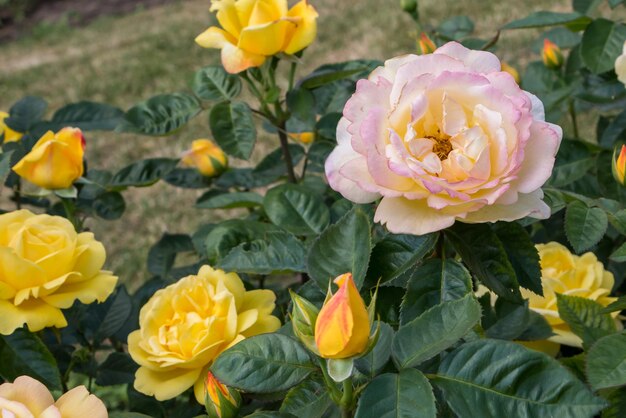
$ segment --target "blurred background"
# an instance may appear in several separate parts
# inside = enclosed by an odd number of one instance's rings
[[[194,72],[204,66],[219,63],[219,51],[203,49],[194,43],[194,37],[215,23],[208,0],[0,0],[0,110],[7,111],[14,102],[26,95],[37,95],[49,102],[49,113],[70,102],[88,100],[108,103],[126,110],[134,104],[157,94],[188,90]],[[233,214],[212,210],[193,209],[195,200],[201,192],[173,187],[162,182],[148,188],[131,190],[124,193],[128,207],[122,219],[111,222],[100,220],[87,225],[108,250],[107,268],[116,272],[132,289],[146,278],[145,262],[149,248],[165,231],[187,233],[196,227]],[[383,60],[398,55],[415,52],[416,31],[412,19],[399,7],[399,0],[309,0],[319,12],[317,41],[305,51],[299,77],[323,64],[361,58]],[[159,138],[121,134],[89,132],[86,137],[88,166],[116,171],[134,160],[155,156],[176,157],[195,139],[210,137],[207,119],[200,117],[193,120],[187,128],[171,136]],[[457,15],[467,15],[475,22],[474,35],[486,39],[492,38],[499,27],[511,20],[521,18],[536,10],[571,11],[571,0],[478,1],[474,0],[420,0],[420,13],[426,28],[435,27],[443,21]],[[529,61],[539,59],[538,30],[504,31],[494,51],[500,58],[522,72]],[[252,159],[257,161],[270,149],[277,148],[277,138],[261,136]],[[9,207],[8,196],[0,196],[0,205]],[[246,161],[231,161],[234,166],[246,165]]]

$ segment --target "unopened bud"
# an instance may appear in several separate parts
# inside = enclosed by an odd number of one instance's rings
[[[559,69],[563,64],[564,58],[561,50],[557,45],[546,38],[544,41],[544,46],[542,52],[542,59],[544,64],[547,68],[554,69]]]
[[[424,55],[433,53],[437,48],[433,41],[430,39],[426,33],[422,32],[418,40],[418,52],[420,55]]]

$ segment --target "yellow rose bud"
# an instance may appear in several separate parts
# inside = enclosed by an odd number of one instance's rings
[[[51,393],[42,383],[28,376],[20,376],[12,383],[5,383],[0,386],[0,416],[10,418],[34,417],[67,418],[108,418],[108,414],[105,406],[101,400],[89,393],[84,386],[75,387],[63,395],[55,402]]]
[[[594,301],[604,306],[608,305],[618,298],[609,296],[614,284],[614,277],[612,273],[604,269],[603,265],[592,252],[588,252],[579,256],[573,254],[562,244],[555,242],[540,244],[536,246],[539,252],[542,275],[543,297],[525,289],[521,289],[522,295],[529,300],[529,307],[543,316],[551,326],[555,335],[549,338],[550,341],[570,346],[581,347],[582,343],[581,339],[573,333],[567,324],[560,318],[557,307],[556,294],[583,297]],[[621,330],[621,322],[616,319],[616,326]],[[615,312],[612,317],[616,318],[619,312]]]
[[[24,134],[13,130],[6,125],[5,119],[9,117],[9,114],[5,112],[0,112],[0,135],[3,135],[3,143],[14,142],[19,141]]]
[[[339,290],[324,304],[317,318],[315,326],[315,340],[319,354],[325,358],[339,359],[351,357],[360,354],[366,350],[369,342],[370,324],[369,316],[363,300],[360,295],[350,272],[336,278],[335,283],[339,286]]]
[[[433,53],[437,48],[433,41],[430,39],[426,33],[422,32],[418,40],[418,55],[424,55]]]
[[[183,153],[181,161],[185,166],[197,168],[201,174],[208,177],[212,177],[220,174],[228,167],[228,160],[226,155],[221,148],[211,141],[207,139],[199,139],[192,142],[191,149]]]
[[[269,290],[258,290],[246,291],[243,283],[237,274],[214,269],[206,265],[201,267],[197,275],[190,275],[155,293],[140,311],[139,328],[128,336],[128,350],[134,361],[140,365],[135,375],[134,388],[161,401],[174,398],[193,386],[197,401],[203,405],[205,400],[205,372],[219,354],[245,338],[264,333],[276,331],[280,326],[280,320],[272,315],[275,305],[275,294]]]
[[[619,155],[617,155],[617,151],[619,146],[615,147],[613,156],[612,167],[612,172],[614,177],[619,184],[624,185],[626,174],[626,145],[621,145]]]
[[[76,128],[64,128],[55,134],[51,130],[40,138],[31,151],[12,168],[17,174],[34,184],[45,189],[64,189],[70,187],[74,181],[83,175],[84,166],[83,161],[85,142],[81,130]]]
[[[312,43],[316,35],[316,20],[318,15],[315,9],[306,0],[302,0],[288,10],[287,0],[212,0],[211,11],[217,11],[217,19],[221,27],[211,27],[194,39],[201,47],[221,49],[221,57],[224,68],[230,73],[237,73],[252,67],[257,67],[263,64],[267,57],[283,52],[287,54],[293,54],[305,48]]]
[[[519,73],[515,68],[511,66],[504,62],[502,62],[501,65],[501,70],[509,74],[514,78],[515,82],[519,84],[521,80]]]
[[[564,58],[561,50],[557,45],[546,38],[544,41],[544,46],[542,52],[542,59],[545,66],[551,69],[559,69],[563,64]]]
[[[315,138],[315,133],[313,132],[303,132],[301,133],[288,133],[288,137],[304,144],[309,144],[313,142]]]
[[[66,219],[60,216],[36,215],[27,210],[21,210],[0,215],[0,319],[0,334],[7,335],[26,324],[31,332],[35,332],[47,327],[66,327],[67,323],[61,309],[67,309],[77,300],[87,304],[95,301],[102,302],[113,292],[118,279],[108,271],[101,270],[106,258],[105,250],[102,244],[94,239],[94,235],[89,232],[76,233],[72,224]]]
[[[205,383],[206,388],[205,403],[206,410],[210,417],[225,418],[232,418],[236,417],[239,406],[241,402],[241,398],[237,391],[230,389],[217,380],[213,374],[209,371]]]

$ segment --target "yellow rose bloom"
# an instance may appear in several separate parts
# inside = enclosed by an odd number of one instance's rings
[[[67,219],[58,216],[36,215],[26,209],[0,215],[0,318],[0,334],[7,335],[26,324],[32,333],[51,326],[59,328],[67,326],[67,322],[61,310],[68,308],[77,300],[87,304],[96,301],[103,302],[113,291],[118,279],[109,272],[101,270],[106,258],[105,250],[102,244],[94,239],[94,235],[89,232],[76,233],[74,227]]]
[[[201,267],[197,275],[190,275],[167,287],[156,292],[141,309],[139,321],[140,329],[131,333],[128,338],[129,354],[140,367],[135,375],[134,387],[140,392],[155,396],[157,400],[166,400],[176,397],[192,386],[198,403],[204,404],[205,390],[205,377],[209,366],[220,353],[247,337],[275,331],[280,327],[279,319],[271,315],[275,305],[275,294],[269,290],[245,290],[243,283],[237,274],[214,269],[206,265]]]
[[[608,305],[618,298],[609,296],[614,284],[614,277],[612,273],[604,269],[603,265],[592,252],[588,252],[578,256],[573,254],[562,244],[555,242],[540,244],[536,246],[539,252],[542,274],[543,297],[525,289],[521,289],[522,295],[529,300],[529,307],[543,316],[551,326],[555,335],[549,338],[550,341],[574,347],[582,347],[582,340],[572,332],[567,324],[560,318],[557,308],[556,294],[581,297],[590,299],[604,306]],[[621,324],[616,318],[616,324],[621,328]],[[617,317],[619,312],[615,312],[612,317]]]
[[[222,64],[228,73],[237,73],[252,67],[257,67],[263,64],[266,58],[281,52],[288,54],[293,54],[305,48],[312,43],[316,35],[316,20],[318,15],[315,9],[304,0],[300,1],[288,10],[287,0],[213,0],[211,4],[211,11],[217,11],[217,19],[222,28],[211,27],[194,39],[201,47],[221,49]]]
[[[13,130],[6,125],[5,120],[9,115],[8,113],[0,111],[0,135],[4,134],[4,140],[3,138],[4,143],[13,142],[19,141],[24,134]]]
[[[336,278],[335,282],[340,288],[331,298],[327,300],[317,316],[315,327],[315,340],[320,356],[326,358],[341,359],[355,356],[365,351],[369,342],[370,325],[368,312],[350,273],[346,273]]]
[[[54,134],[51,130],[40,138],[31,151],[20,160],[13,168],[16,173],[37,186],[47,189],[62,189],[70,187],[72,183],[83,175],[84,138],[80,129],[74,128],[65,128]]]
[[[108,414],[105,406],[102,401],[95,396],[90,394],[84,386],[74,388],[63,395],[55,402],[53,397],[47,388],[40,382],[28,376],[20,376],[12,383],[5,383],[0,386],[0,416],[10,418],[46,417],[53,418],[107,418]]]
[[[221,148],[211,141],[207,139],[199,139],[192,142],[191,149],[183,153],[181,161],[184,166],[197,168],[202,175],[209,177],[215,176],[220,174],[228,167],[228,160],[226,155]]]

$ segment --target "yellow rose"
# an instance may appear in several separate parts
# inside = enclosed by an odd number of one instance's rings
[[[37,418],[107,418],[108,414],[105,406],[102,401],[95,396],[90,394],[84,386],[74,388],[63,395],[55,402],[53,397],[47,388],[40,382],[28,376],[20,376],[12,383],[5,383],[0,386],[0,416],[4,418],[26,418],[30,417]]]
[[[83,175],[83,159],[85,142],[81,130],[76,128],[64,128],[56,134],[50,131],[40,138],[31,151],[20,160],[13,168],[17,174],[40,187],[47,189],[62,189],[70,187],[72,183]]]
[[[276,331],[280,326],[280,321],[271,314],[275,306],[275,294],[269,290],[258,290],[246,291],[242,282],[237,274],[214,269],[206,265],[201,267],[197,275],[188,276],[169,286],[156,292],[140,311],[140,329],[131,333],[128,338],[129,355],[141,366],[135,374],[134,388],[145,394],[153,395],[159,400],[166,400],[177,396],[193,385],[197,402],[204,404],[204,381],[208,367],[219,354],[245,338],[259,334]]]
[[[556,294],[581,297],[591,299],[605,307],[617,299],[609,296],[614,283],[614,277],[612,273],[604,269],[603,265],[592,252],[588,252],[580,256],[574,255],[564,246],[556,242],[536,245],[539,252],[542,274],[543,297],[522,288],[522,295],[529,300],[529,308],[543,315],[552,328],[555,335],[548,340],[569,346],[582,347],[582,340],[572,332],[567,324],[560,318],[557,308]],[[621,323],[616,319],[616,324],[621,328]],[[619,312],[615,312],[612,316],[617,317]]]
[[[102,244],[94,239],[94,235],[88,231],[77,234],[72,224],[66,219],[58,216],[36,215],[26,209],[0,215],[0,318],[0,334],[7,335],[26,324],[32,333],[51,326],[60,327],[68,326],[61,309],[69,308],[77,299],[86,304],[96,301],[103,302],[113,291],[118,279],[109,272],[101,270],[106,257],[105,250]]]
[[[181,161],[185,166],[197,168],[199,172],[205,176],[210,177],[221,174],[227,167],[228,163],[227,157],[220,147],[208,139],[199,139],[192,142],[191,149],[183,153]]]
[[[234,418],[237,414],[237,412],[241,403],[241,398],[237,391],[230,389],[215,378],[215,376],[209,371],[206,378],[205,385],[206,389],[205,398],[205,406],[210,416],[216,416],[219,418]]]
[[[4,134],[4,140],[3,138],[4,143],[10,142],[14,142],[19,141],[24,134],[13,130],[6,125],[5,120],[9,115],[8,113],[0,111],[0,135]]]
[[[340,288],[331,298],[327,300],[317,316],[315,327],[315,340],[320,356],[326,358],[342,359],[355,356],[365,351],[369,343],[370,324],[367,310],[350,273],[346,273],[336,278],[335,282]]]
[[[211,11],[217,11],[217,19],[223,29],[216,27],[211,27],[197,37],[195,41],[202,47],[221,49],[222,64],[228,73],[237,73],[252,67],[257,67],[263,64],[266,58],[281,52],[293,54],[303,49],[313,42],[316,35],[316,20],[318,15],[315,9],[304,0],[299,2],[288,10],[287,0],[212,0]]]

